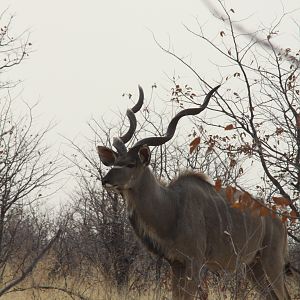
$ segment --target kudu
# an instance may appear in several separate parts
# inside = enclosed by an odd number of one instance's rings
[[[168,185],[161,184],[155,177],[149,167],[150,159],[150,153],[149,146],[159,146],[170,140],[174,135],[178,121],[184,116],[198,114],[206,108],[212,95],[220,86],[216,86],[208,93],[203,103],[199,108],[185,109],[178,113],[170,122],[165,136],[145,138],[139,141],[127,151],[125,144],[130,140],[134,133],[137,125],[135,114],[142,106],[144,97],[142,88],[139,87],[140,96],[138,102],[131,110],[127,110],[127,116],[130,122],[130,127],[126,135],[113,139],[113,145],[117,152],[103,146],[97,146],[98,153],[103,164],[107,166],[113,166],[102,180],[103,186],[122,195],[127,204],[129,220],[136,234],[150,251],[168,261],[172,269],[172,287],[173,299],[192,299],[198,294],[202,298],[206,297],[204,290],[199,287],[202,268],[216,272],[220,270],[236,271],[237,266],[244,266],[247,270],[248,278],[253,282],[260,293],[267,299],[290,299],[284,281],[284,269],[286,261],[287,241],[286,228],[278,218],[256,216],[250,211],[241,211],[231,206],[226,199],[225,190],[217,191],[205,175],[191,172],[179,176]],[[236,198],[242,192],[236,191]]]

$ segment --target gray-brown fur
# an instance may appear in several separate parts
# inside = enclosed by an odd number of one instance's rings
[[[243,265],[251,267],[249,278],[260,283],[266,280],[266,285],[257,287],[264,293],[268,290],[267,283],[270,283],[272,287],[265,299],[289,299],[284,283],[284,268],[286,261],[286,231],[285,227],[278,218],[253,216],[252,212],[244,212],[230,207],[223,190],[219,192],[201,175],[190,173],[180,176],[168,186],[160,185],[149,168],[141,163],[137,163],[136,168],[129,168],[124,165],[120,168],[112,168],[103,180],[103,185],[120,192],[127,203],[129,219],[137,235],[149,250],[155,254],[165,258],[171,265],[174,275],[174,299],[192,299],[192,295],[196,292],[199,281],[200,270],[204,266],[213,271],[234,271]],[[121,184],[115,181],[114,172],[128,178]],[[254,277],[252,272],[266,276],[269,280]],[[121,159],[117,164],[123,165]]]
[[[173,272],[173,299],[193,299],[198,291],[201,281],[201,271],[204,267],[212,271],[236,271],[240,266],[245,266],[248,271],[248,277],[265,299],[290,299],[285,286],[284,269],[286,262],[287,240],[286,228],[279,218],[264,217],[256,216],[250,211],[242,212],[231,207],[226,198],[224,189],[218,192],[205,176],[189,172],[180,176],[168,185],[163,185],[158,182],[149,167],[151,153],[147,145],[138,145],[124,153],[117,153],[105,147],[98,146],[98,152],[101,160],[107,165],[113,166],[102,181],[103,186],[121,194],[127,203],[129,219],[137,235],[149,250],[155,254],[164,258],[169,262]],[[201,292],[200,297],[205,298],[205,291]]]

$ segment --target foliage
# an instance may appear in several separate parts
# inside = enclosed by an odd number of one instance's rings
[[[38,131],[33,115],[33,107],[24,104],[25,110],[18,115],[16,111],[16,106],[21,107],[20,103],[16,104],[17,100],[12,100],[10,91],[18,83],[3,79],[4,72],[19,65],[28,55],[31,44],[28,40],[28,34],[22,33],[13,37],[11,31],[13,17],[9,17],[5,24],[0,29],[0,72],[2,79],[0,83],[0,199],[0,277],[2,284],[0,295],[5,294],[26,278],[32,271],[38,262],[49,249],[58,237],[59,231],[51,241],[48,230],[44,226],[44,218],[37,218],[37,207],[38,201],[46,197],[49,192],[49,187],[56,177],[62,170],[57,156],[51,157],[49,153],[49,147],[45,144],[44,139],[52,125]],[[0,21],[4,24],[6,16],[6,11],[0,15]],[[9,264],[12,271],[10,275],[5,276]]]
[[[283,221],[289,220],[289,235],[299,242],[299,221],[300,165],[300,104],[299,61],[300,51],[289,48],[280,48],[276,46],[276,36],[279,34],[281,19],[269,28],[262,28],[253,33],[245,31],[242,22],[236,23],[237,13],[235,9],[227,9],[222,1],[218,1],[219,6],[216,10],[216,16],[219,20],[219,34],[214,38],[209,37],[205,32],[205,28],[198,23],[198,28],[186,27],[187,31],[211,47],[218,55],[217,59],[222,64],[218,68],[223,87],[215,97],[213,103],[209,106],[210,113],[205,119],[199,118],[204,125],[198,125],[199,130],[191,142],[191,155],[197,155],[197,146],[201,144],[207,147],[207,152],[214,151],[220,157],[228,159],[226,167],[229,172],[235,167],[237,172],[232,184],[243,191],[247,190],[254,193],[255,198],[264,199],[265,204],[260,206],[261,214],[268,214],[276,213],[281,216]],[[188,103],[196,103],[200,93],[192,88],[186,83],[173,78],[172,99],[182,105]],[[159,44],[161,48],[185,65],[206,88],[211,88],[204,74],[199,73],[193,66],[173,52]],[[236,208],[242,205],[235,203]],[[220,181],[215,184],[220,185]]]

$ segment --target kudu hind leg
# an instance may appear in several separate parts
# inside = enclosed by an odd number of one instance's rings
[[[284,262],[283,258],[279,255],[278,256],[274,255],[269,255],[271,254],[267,251],[263,252],[262,253],[261,258],[260,258],[263,269],[273,290],[277,297],[277,298],[274,299],[287,300],[291,300],[291,298],[286,287],[285,283],[284,266]],[[273,259],[276,258],[277,256],[277,259]],[[268,250],[268,248],[265,249]]]
[[[262,300],[263,299],[270,300],[275,300],[279,299],[276,295],[272,289],[270,289],[270,284],[267,278],[260,261],[257,261],[248,267],[247,274],[247,279],[249,280],[260,295]]]

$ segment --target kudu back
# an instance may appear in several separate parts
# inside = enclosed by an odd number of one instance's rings
[[[140,96],[136,105],[131,109],[127,110],[127,116],[130,122],[130,127],[126,134],[113,140],[113,145],[116,151],[103,146],[97,146],[98,153],[103,164],[112,167],[102,180],[103,186],[122,195],[127,204],[129,220],[136,234],[147,248],[153,253],[167,260],[172,268],[172,287],[173,299],[206,299],[206,293],[201,287],[201,272],[203,268],[213,271],[236,271],[241,265],[247,269],[247,278],[251,280],[258,291],[265,299],[290,299],[285,284],[284,268],[286,263],[287,241],[286,228],[278,218],[256,216],[250,211],[241,211],[231,207],[227,200],[224,189],[218,192],[205,175],[191,172],[186,173],[173,180],[168,186],[161,184],[154,176],[149,166],[151,156],[149,147],[162,145],[171,139],[175,132],[178,121],[184,116],[198,114],[206,108],[211,97],[220,86],[216,86],[208,93],[202,105],[198,108],[186,109],[180,112],[171,120],[165,136],[144,138],[127,150],[125,145],[132,137],[136,129],[137,124],[135,113],[139,111],[143,103],[144,96],[142,88],[139,87]],[[238,198],[240,192],[236,191],[235,197]]]

